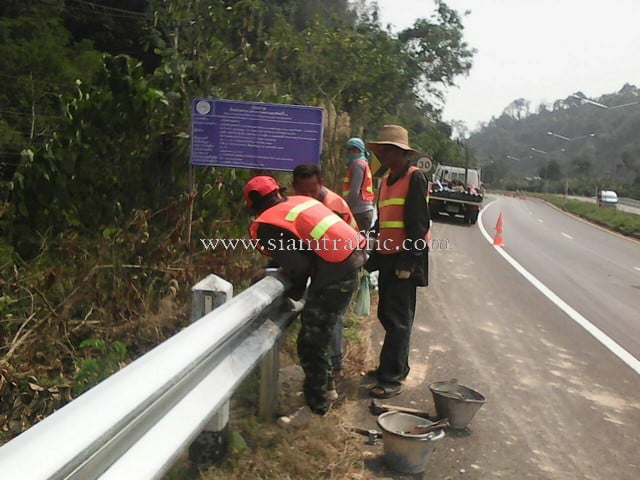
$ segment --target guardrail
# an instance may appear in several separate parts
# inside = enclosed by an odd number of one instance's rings
[[[199,434],[213,424],[223,426],[225,419],[216,418],[228,414],[228,401],[236,388],[261,361],[260,416],[271,419],[277,407],[278,340],[303,306],[284,297],[286,281],[276,275],[267,277],[230,300],[231,285],[212,274],[193,288],[192,324],[0,448],[0,478],[21,480],[62,479],[148,479],[161,477]]]
[[[619,198],[619,203],[623,205],[632,206],[630,207],[640,208],[640,200],[637,200],[629,198],[626,198],[622,197],[624,198]]]

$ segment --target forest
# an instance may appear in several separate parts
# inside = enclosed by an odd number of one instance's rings
[[[190,285],[214,270],[241,288],[259,259],[247,253],[207,252],[200,248],[198,238],[245,237],[250,220],[240,194],[249,171],[189,167],[189,105],[193,97],[202,97],[321,106],[326,110],[322,166],[327,182],[333,186],[344,171],[344,141],[354,135],[371,138],[384,123],[399,123],[408,127],[413,146],[437,161],[463,163],[462,148],[451,139],[451,127],[441,120],[445,89],[470,70],[475,50],[464,41],[463,15],[438,0],[431,15],[397,34],[381,23],[375,3],[301,0],[7,0],[0,3],[0,211],[0,397],[0,442],[11,438],[187,324]]]
[[[597,188],[613,189],[623,196],[640,199],[640,90],[635,85],[626,84],[618,91],[591,100],[579,91],[550,105],[542,104],[534,109],[525,98],[514,99],[498,118],[493,118],[470,136],[469,143],[483,168],[485,182],[498,188],[540,191],[544,189],[551,192],[593,196]]]

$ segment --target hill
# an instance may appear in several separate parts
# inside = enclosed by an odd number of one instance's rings
[[[567,183],[572,191],[579,194],[592,194],[597,186],[609,186],[628,196],[640,197],[640,90],[634,85],[626,84],[617,92],[603,95],[596,99],[588,99],[581,91],[562,99],[558,99],[551,105],[541,104],[533,112],[529,102],[522,98],[516,99],[507,106],[499,118],[494,118],[471,135],[469,142],[480,165],[484,165],[485,181],[495,186],[538,189],[547,181],[544,189],[562,191]]]

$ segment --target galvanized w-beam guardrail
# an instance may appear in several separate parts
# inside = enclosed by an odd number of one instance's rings
[[[225,303],[231,293],[231,285],[212,275],[194,287],[192,315],[197,321],[34,426],[0,448],[0,478],[10,480],[79,479],[149,479],[161,477],[199,434],[228,407],[229,399],[242,380],[261,362],[261,415],[267,417],[273,415],[277,406],[278,340],[303,306],[284,297],[286,281],[277,276],[269,276]],[[200,315],[221,303],[219,307],[204,315]]]

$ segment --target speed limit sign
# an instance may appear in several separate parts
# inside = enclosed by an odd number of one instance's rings
[[[425,171],[425,172],[429,172],[431,169],[433,165],[433,163],[431,159],[427,157],[422,157],[416,161],[416,166],[419,168]]]

